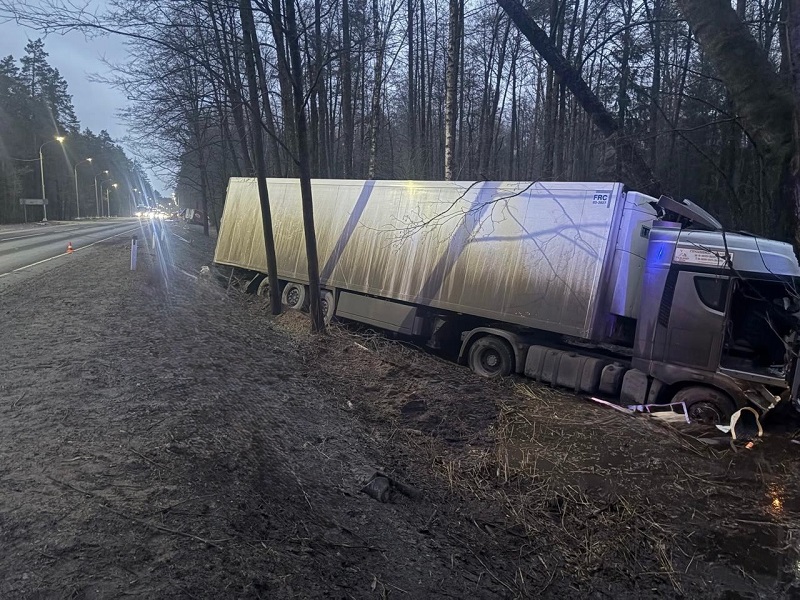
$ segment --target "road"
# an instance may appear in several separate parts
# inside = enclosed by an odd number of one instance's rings
[[[116,218],[94,221],[54,225],[43,225],[39,228],[25,228],[0,230],[0,277],[66,255],[67,245],[71,242],[74,252],[112,237],[135,231],[139,225],[139,220],[135,218]]]

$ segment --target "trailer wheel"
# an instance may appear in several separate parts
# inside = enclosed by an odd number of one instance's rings
[[[495,336],[487,335],[476,340],[469,349],[468,363],[472,371],[483,377],[490,378],[504,377],[510,375],[514,367],[514,358],[512,350],[505,341]]]
[[[269,296],[269,278],[265,277],[259,284],[257,290],[257,296]]]
[[[334,293],[328,290],[321,290],[320,301],[324,322],[327,326],[331,321],[335,313],[335,298]]]
[[[713,388],[701,386],[692,386],[681,389],[674,395],[672,402],[677,403],[684,401],[690,421],[703,423],[711,425],[722,424],[727,424],[730,420],[731,415],[737,410],[734,402],[725,393]]]
[[[307,306],[307,296],[305,286],[294,283],[288,283],[284,288],[282,296],[282,302],[285,307],[295,310],[304,310]]]

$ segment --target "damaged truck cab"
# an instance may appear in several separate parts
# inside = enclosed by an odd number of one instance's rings
[[[717,222],[693,205],[679,205],[664,197],[659,205],[667,205],[668,212],[679,210],[703,229],[683,228],[679,222],[657,220],[650,231],[642,293],[643,299],[636,328],[632,366],[640,373],[638,386],[632,386],[627,398],[631,403],[686,402],[691,419],[723,421],[735,410],[751,404],[766,412],[789,393],[796,353],[798,320],[795,284],[800,273],[791,245],[749,235],[725,232]]]

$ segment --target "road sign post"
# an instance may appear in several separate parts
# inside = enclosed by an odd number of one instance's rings
[[[131,260],[130,267],[131,271],[136,270],[137,260],[138,238],[135,234],[131,239]]]
[[[23,205],[25,223],[27,223],[27,205],[42,206],[44,210],[46,210],[47,200],[39,198],[20,198],[20,205]]]

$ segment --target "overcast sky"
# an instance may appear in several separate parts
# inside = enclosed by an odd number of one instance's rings
[[[112,63],[125,61],[126,52],[120,37],[107,37],[88,40],[81,33],[73,32],[64,36],[52,34],[44,38],[45,48],[49,55],[48,63],[58,69],[68,84],[77,116],[83,129],[87,127],[96,133],[104,129],[127,150],[129,157],[133,156],[124,140],[127,134],[126,129],[117,116],[118,112],[127,103],[124,95],[106,85],[88,80],[92,74],[105,75],[108,70],[103,58]],[[18,61],[23,55],[28,40],[42,37],[38,32],[20,26],[14,23],[0,23],[0,57],[11,55]],[[148,172],[151,182],[158,191],[168,196],[170,191],[164,182],[156,178],[154,173]]]

